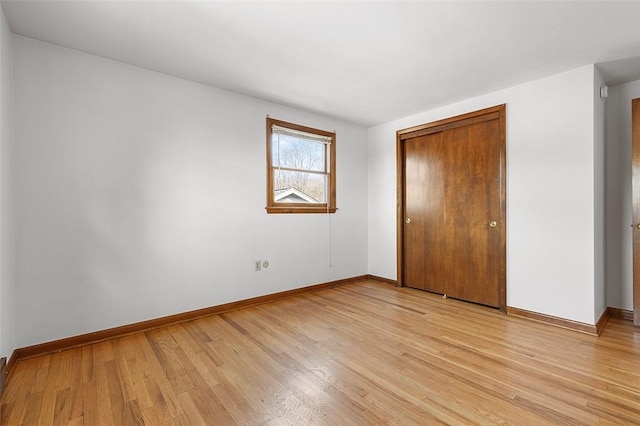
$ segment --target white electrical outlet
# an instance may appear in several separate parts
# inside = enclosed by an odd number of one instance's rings
[[[262,263],[260,260],[256,260],[255,263],[255,271],[260,271],[262,266],[261,267]]]
[[[262,268],[265,269],[269,267],[270,263],[268,260],[264,260],[262,263]]]

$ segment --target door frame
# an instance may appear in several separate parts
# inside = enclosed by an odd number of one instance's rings
[[[633,234],[632,238],[633,278],[633,324],[640,327],[640,229],[637,228],[640,226],[640,98],[632,99],[631,111],[632,153],[632,216],[633,220],[632,229]]]
[[[405,191],[405,140],[415,137],[439,132],[461,126],[495,119],[499,119],[500,133],[500,168],[499,173],[500,199],[499,238],[500,244],[498,256],[499,260],[499,287],[500,311],[506,313],[507,308],[506,297],[506,103],[496,106],[400,130],[396,131],[397,187],[397,270],[397,286],[405,287],[403,267],[404,263]]]

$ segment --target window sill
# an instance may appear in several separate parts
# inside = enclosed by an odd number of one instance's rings
[[[275,207],[267,207],[265,208],[268,214],[321,214],[334,213],[338,210],[334,206],[328,209],[325,207],[281,207],[279,206]]]

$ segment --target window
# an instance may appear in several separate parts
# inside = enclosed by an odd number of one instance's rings
[[[335,159],[335,133],[325,131],[267,118],[267,205],[266,209],[268,213],[332,213],[336,212]]]

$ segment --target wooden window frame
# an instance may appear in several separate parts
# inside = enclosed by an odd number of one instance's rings
[[[335,132],[330,132],[296,124],[267,117],[266,122],[266,149],[267,171],[266,200],[267,198],[266,211],[270,214],[286,214],[309,213],[321,214],[334,213],[337,211],[336,202],[336,136]],[[273,125],[290,129],[296,131],[303,132],[330,138],[330,142],[328,146],[329,155],[325,156],[325,160],[328,164],[325,165],[328,187],[326,196],[328,202],[322,203],[302,203],[276,202],[274,195],[274,170],[277,168],[273,166],[271,145],[272,141]]]

